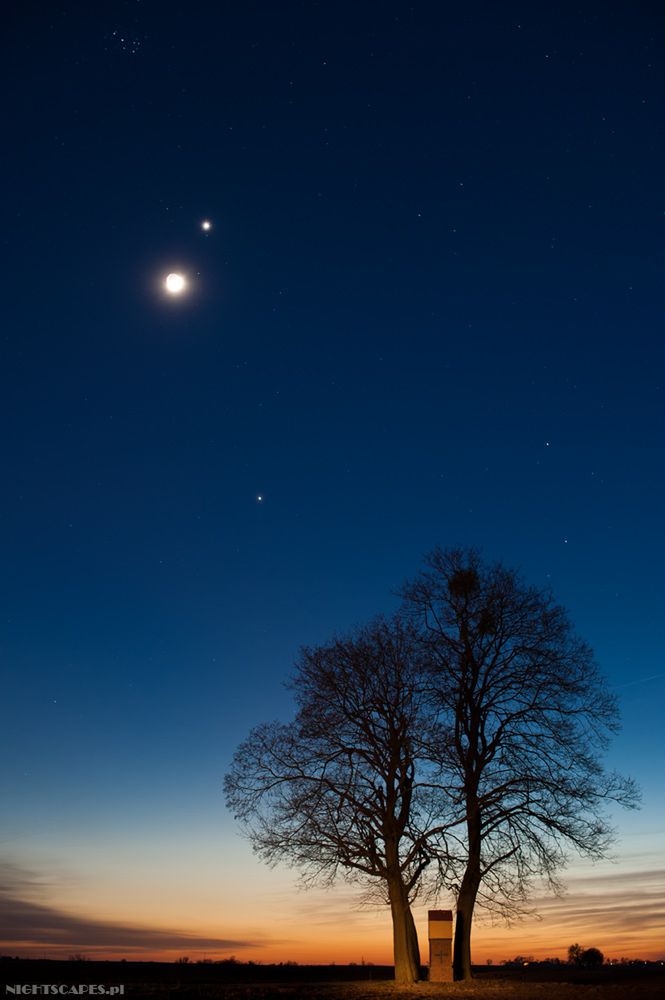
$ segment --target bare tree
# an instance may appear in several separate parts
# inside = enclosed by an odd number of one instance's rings
[[[638,796],[632,781],[605,771],[599,757],[618,726],[617,706],[598,672],[589,646],[577,637],[563,608],[555,604],[549,593],[526,585],[512,569],[485,564],[474,550],[435,550],[427,559],[425,572],[403,589],[406,617],[418,626],[429,667],[432,708],[439,716],[438,744],[431,747],[431,757],[442,765],[440,784],[449,797],[445,815],[456,812],[460,826],[459,875],[456,883],[457,907],[453,959],[456,979],[471,977],[471,925],[476,902],[509,917],[521,908],[534,878],[543,875],[554,889],[568,848],[595,859],[605,856],[613,835],[602,808],[610,801],[634,807]]]
[[[603,966],[605,959],[604,954],[596,947],[591,947],[584,950],[581,957],[581,965],[586,968],[596,969]]]
[[[580,965],[582,956],[585,950],[577,943],[575,943],[568,947],[568,963],[572,965]]]
[[[440,847],[443,830],[434,817],[442,815],[444,804],[437,789],[424,784],[418,773],[428,770],[424,750],[429,720],[422,688],[418,648],[410,625],[381,620],[351,636],[301,653],[292,683],[298,708],[295,720],[289,724],[269,723],[255,729],[237,751],[225,782],[227,803],[244,826],[257,854],[268,863],[286,862],[300,869],[306,882],[331,883],[339,873],[362,884],[378,886],[383,900],[391,906],[396,980],[404,982],[416,981],[421,973],[418,943],[411,907],[430,861],[444,853]]]

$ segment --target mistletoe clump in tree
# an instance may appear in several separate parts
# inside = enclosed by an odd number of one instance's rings
[[[544,877],[556,891],[569,848],[587,858],[604,858],[614,837],[604,810],[610,802],[635,807],[639,796],[633,781],[605,770],[600,757],[619,724],[617,704],[599,673],[590,647],[576,634],[567,613],[547,591],[526,585],[514,570],[484,562],[476,550],[436,550],[427,558],[425,571],[404,589],[404,615],[417,629],[429,679],[429,710],[438,721],[438,742],[430,747],[431,758],[440,764],[439,785],[447,800],[444,810],[448,826],[455,815],[460,836],[453,860],[459,874],[450,885],[458,896],[453,958],[456,979],[471,977],[471,926],[476,903],[507,917],[520,912],[535,878]]]

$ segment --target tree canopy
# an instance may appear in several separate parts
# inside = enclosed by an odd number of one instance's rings
[[[586,857],[604,857],[614,835],[603,810],[609,801],[635,806],[638,794],[632,781],[604,770],[600,757],[619,724],[618,706],[598,671],[591,648],[575,632],[568,615],[548,591],[526,585],[517,572],[501,565],[484,563],[477,550],[436,550],[428,556],[424,571],[403,589],[404,612],[417,628],[429,678],[430,705],[438,720],[441,741],[432,754],[442,767],[441,786],[448,796],[447,814],[458,814],[461,837],[455,860],[458,870],[454,963],[457,979],[471,976],[470,935],[474,908],[477,902],[505,916],[515,913],[526,899],[533,879],[544,875],[554,889],[570,848]]]
[[[339,874],[377,889],[391,908],[396,979],[411,982],[419,977],[420,958],[411,905],[419,893],[453,892],[457,911],[453,954],[456,979],[471,976],[471,927],[476,904],[508,917],[520,911],[536,878],[544,877],[555,890],[570,849],[593,859],[605,856],[614,835],[603,810],[608,802],[635,806],[638,794],[631,780],[605,771],[600,757],[618,726],[618,708],[597,669],[591,649],[576,633],[568,615],[548,591],[528,586],[514,570],[485,562],[474,549],[436,550],[428,556],[422,573],[403,588],[403,606],[396,617],[376,621],[350,635],[301,652],[291,682],[298,711],[291,722],[260,724],[239,747],[225,781],[226,802],[244,826],[257,854],[270,864],[285,862],[298,868],[306,882],[331,882]]]
[[[244,825],[255,850],[268,863],[284,861],[300,869],[306,881],[331,882],[339,872],[378,889],[392,912],[396,979],[413,982],[421,975],[418,943],[410,905],[420,889],[425,871],[433,858],[443,856],[442,795],[424,780],[431,769],[426,756],[430,712],[421,682],[423,674],[419,647],[412,627],[396,620],[377,622],[328,645],[302,651],[291,683],[299,711],[292,722],[259,725],[238,749],[224,784],[228,804]]]

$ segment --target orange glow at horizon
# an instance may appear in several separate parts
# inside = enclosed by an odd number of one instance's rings
[[[230,928],[198,928],[189,945],[187,931],[183,931],[181,946],[160,948],[38,943],[34,941],[0,941],[0,951],[5,954],[37,958],[67,958],[73,953],[80,953],[91,959],[172,962],[185,955],[193,962],[205,960],[217,961],[233,957],[240,962],[250,961],[262,964],[293,962],[303,965],[356,964],[393,965],[390,919],[374,913],[371,926],[341,931],[331,926],[327,928],[290,925],[279,929],[285,932],[278,941],[237,946],[202,947],[201,938],[224,940],[228,935]],[[509,928],[480,925],[473,930],[472,955],[474,965],[485,965],[489,960],[496,966],[519,955],[538,960],[549,958],[566,959],[568,947],[577,941],[584,947],[599,947],[607,959],[642,959],[656,962],[665,958],[661,929],[642,930],[598,928],[571,920],[563,920],[521,923]],[[428,964],[427,922],[419,915],[417,922],[422,964]],[[232,936],[242,938],[244,929],[236,929]]]
[[[333,944],[328,948],[314,945],[310,948],[300,947],[291,950],[278,948],[236,949],[203,949],[199,947],[158,950],[84,946],[80,947],[36,944],[32,942],[0,942],[2,954],[24,958],[66,960],[73,954],[80,954],[91,960],[103,961],[174,962],[185,955],[193,962],[235,959],[241,963],[252,962],[265,965],[293,963],[300,965],[362,965],[391,966],[393,961],[389,946],[377,946],[376,950],[358,951],[357,943],[348,950]],[[556,957],[565,962],[569,945],[558,947],[518,947],[496,948],[480,945],[473,949],[473,965],[483,966],[489,963],[498,966],[521,954],[535,962]],[[622,959],[665,962],[665,949],[660,938],[643,947],[636,945],[621,946],[620,941],[616,949],[606,946],[593,934],[585,934],[584,942],[600,941],[597,945],[607,959],[618,962]],[[420,939],[421,963],[427,965],[427,940]]]
[[[53,876],[50,882],[26,876],[24,889],[6,893],[20,902],[22,914],[34,913],[34,933],[18,941],[13,933],[3,940],[0,930],[0,954],[66,958],[74,952],[101,959],[173,961],[186,954],[193,961],[230,958],[268,964],[292,961],[302,964],[392,964],[392,929],[388,906],[361,907],[358,890],[342,883],[333,889],[300,890],[294,872],[260,867],[240,842],[227,848],[222,859],[206,833],[183,855],[181,834],[175,829],[161,839],[151,837],[139,849],[134,841],[92,846],[76,845],[77,878]],[[566,959],[570,944],[599,948],[608,959],[665,959],[661,914],[665,908],[665,871],[660,864],[660,852],[654,848],[629,854],[622,864],[571,865],[568,893],[560,898],[544,892],[533,893],[534,914],[510,926],[490,924],[479,912],[472,932],[472,959],[475,965],[500,964],[517,956]],[[433,903],[413,908],[423,964],[428,959],[427,908],[454,908],[454,900],[442,898]],[[44,854],[24,861],[29,872],[46,870]],[[46,926],[56,928],[51,936],[44,930]]]

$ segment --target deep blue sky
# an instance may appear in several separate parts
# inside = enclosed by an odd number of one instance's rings
[[[392,594],[434,545],[473,544],[517,567],[535,584],[552,586],[592,645],[624,704],[626,730],[614,759],[645,785],[644,829],[662,832],[652,734],[663,698],[663,405],[665,13],[652,3],[267,2],[71,4],[14,3],[3,30],[2,297],[1,329],[2,485],[0,513],[3,704],[2,800],[10,806],[2,839],[12,857],[28,864],[18,845],[37,835],[55,842],[76,827],[94,837],[130,821],[143,832],[170,823],[177,788],[181,823],[210,811],[222,842],[233,829],[220,804],[220,782],[234,746],[258,720],[291,711],[281,684],[300,644],[320,641],[395,604]],[[177,302],[161,294],[160,280],[177,265],[192,277],[191,293]]]

